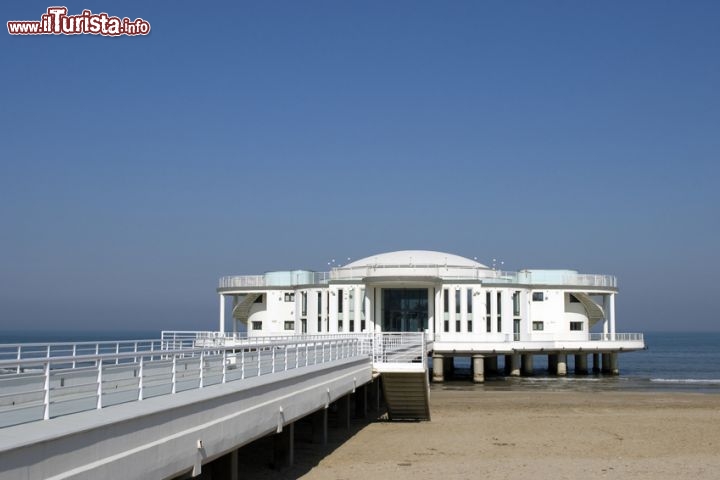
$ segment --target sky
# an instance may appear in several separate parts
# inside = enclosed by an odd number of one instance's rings
[[[51,4],[27,0],[1,2],[0,53],[0,330],[105,330],[216,329],[218,314],[217,282],[220,276],[290,269],[326,270],[331,258],[341,262],[391,250],[420,249],[446,251],[490,264],[497,258],[506,269],[555,268],[617,275],[620,291],[617,300],[617,331],[720,331],[715,300],[720,247],[720,3],[715,1],[394,1],[152,2],[66,1],[70,15],[86,9],[150,22],[148,36],[47,35],[18,37],[7,33],[5,21],[38,20]]]

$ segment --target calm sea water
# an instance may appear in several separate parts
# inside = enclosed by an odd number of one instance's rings
[[[706,393],[720,393],[720,333],[646,333],[645,338],[648,349],[644,351],[623,353],[619,355],[620,376],[588,375],[576,376],[571,374],[563,378],[547,375],[546,356],[536,356],[534,360],[535,374],[531,377],[512,378],[487,376],[485,384],[474,386],[469,381],[469,360],[457,359],[458,379],[433,388],[469,388],[485,390],[549,390],[610,391],[626,390],[635,391],[680,391]],[[80,332],[6,332],[0,332],[0,343],[84,341],[104,340],[157,339],[160,335],[159,331]],[[568,371],[572,372],[573,357],[568,356]]]

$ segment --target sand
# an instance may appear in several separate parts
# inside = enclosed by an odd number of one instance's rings
[[[432,422],[355,422],[350,433],[332,428],[330,446],[321,447],[296,439],[296,464],[280,472],[245,471],[251,478],[360,479],[374,478],[415,479],[425,478],[560,479],[630,478],[637,479],[720,479],[720,395],[686,394],[681,393],[493,392],[470,390],[451,390],[435,386],[431,392]]]

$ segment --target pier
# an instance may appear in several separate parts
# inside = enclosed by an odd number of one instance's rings
[[[255,338],[202,333],[165,332],[159,341],[0,345],[0,455],[0,477],[17,479],[170,478],[201,475],[203,465],[228,454],[231,465],[240,447],[267,435],[275,435],[276,455],[286,464],[294,462],[294,422],[309,417],[317,439],[327,438],[328,411],[334,408],[341,421],[349,424],[351,401],[362,411],[369,398],[380,399],[379,384],[383,384],[390,418],[429,419],[426,344],[423,334],[332,335]],[[231,468],[231,478],[237,478],[238,468]]]

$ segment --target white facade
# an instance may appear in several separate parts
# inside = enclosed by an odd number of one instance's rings
[[[588,341],[592,339],[615,340],[615,298],[617,286],[615,277],[609,275],[581,274],[572,270],[521,270],[517,272],[500,271],[463,257],[434,251],[397,251],[371,256],[327,272],[293,271],[267,273],[263,275],[223,277],[220,282],[220,331],[247,331],[248,336],[405,331],[425,331],[437,350],[444,345],[451,351],[510,351],[521,342],[524,347],[555,345],[559,342]]]

